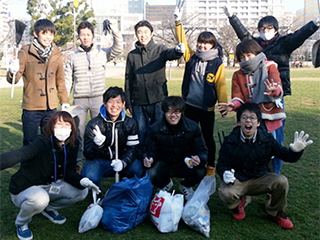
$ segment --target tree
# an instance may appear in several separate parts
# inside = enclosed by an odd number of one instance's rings
[[[76,12],[76,27],[82,21],[87,20],[94,16],[93,9],[89,9],[89,5],[87,4],[86,0],[80,0],[78,7],[74,9],[73,3],[67,3],[62,0],[47,0],[47,2],[43,1],[28,0],[27,6],[28,12],[31,17],[31,22],[32,26],[31,33],[32,35],[34,23],[41,18],[46,18],[50,20],[55,24],[56,28],[56,32],[54,42],[59,46],[65,46],[68,42],[73,41],[74,34],[74,12]],[[95,25],[95,22],[92,23]]]

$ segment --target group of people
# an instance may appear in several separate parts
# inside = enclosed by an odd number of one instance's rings
[[[250,196],[268,194],[266,210],[270,218],[278,223],[282,228],[290,229],[294,226],[284,212],[288,190],[288,180],[280,174],[281,160],[295,162],[300,158],[305,147],[313,143],[304,132],[294,134],[294,142],[287,148],[283,146],[283,129],[285,116],[283,96],[290,95],[289,60],[290,54],[318,29],[320,24],[319,17],[291,35],[281,36],[277,20],[271,16],[264,17],[258,22],[259,38],[252,37],[235,15],[231,15],[224,9],[241,42],[237,45],[236,55],[241,67],[232,77],[232,99],[228,103],[224,64],[221,59],[222,49],[213,33],[205,31],[198,36],[196,51],[192,50],[187,42],[182,24],[182,9],[177,7],[174,13],[176,37],[179,43],[173,48],[156,44],[153,39],[153,27],[148,21],[142,20],[135,25],[136,41],[134,49],[127,56],[125,75],[125,90],[117,86],[106,89],[105,70],[106,64],[122,52],[123,40],[115,21],[104,22],[105,30],[112,34],[114,42],[110,48],[100,50],[93,44],[94,26],[86,21],[81,22],[77,30],[81,44],[77,50],[69,56],[65,67],[62,54],[53,42],[56,26],[47,19],[38,20],[34,26],[34,39],[32,43],[22,47],[17,60],[13,61],[7,75],[8,81],[16,83],[22,76],[24,83],[22,123],[23,127],[23,148],[1,154],[0,159],[1,170],[21,162],[20,169],[12,176],[9,187],[12,201],[20,210],[15,222],[18,238],[22,240],[32,239],[33,235],[28,225],[34,215],[40,213],[56,224],[62,224],[67,220],[56,211],[86,198],[89,188],[101,193],[101,179],[119,173],[121,177],[144,176],[147,172],[153,185],[160,190],[170,190],[173,186],[172,177],[183,178],[178,187],[187,200],[191,198],[196,184],[200,183],[208,170],[215,167],[216,148],[214,138],[215,105],[218,101],[218,110],[223,118],[230,111],[237,111],[237,125],[225,139],[220,150],[217,169],[222,181],[219,190],[220,197],[232,212],[235,219],[245,218],[244,206],[250,201]],[[164,69],[167,61],[178,59],[183,56],[186,63],[182,86],[182,96],[169,96]],[[82,110],[76,114],[69,103],[69,94],[73,92],[73,104]],[[85,124],[90,110],[91,120]],[[62,110],[58,112],[58,97]],[[40,126],[41,134],[36,136]]]

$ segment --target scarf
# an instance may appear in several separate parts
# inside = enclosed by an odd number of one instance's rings
[[[33,43],[33,45],[39,55],[41,59],[45,61],[47,63],[50,56],[53,50],[53,45],[51,42],[50,46],[49,46],[44,49],[42,45],[39,42],[37,38],[34,38]]]
[[[264,103],[272,102],[268,96],[264,95],[264,93],[266,90],[264,83],[268,78],[268,73],[267,68],[264,61],[266,60],[266,58],[265,54],[261,52],[253,58],[247,61],[241,62],[240,63],[240,67],[242,71],[243,71],[245,75],[249,75],[250,79],[250,85],[252,93],[252,101],[257,104]]]
[[[86,47],[82,45],[79,46],[86,52],[92,51],[91,50],[93,46],[93,45],[92,43],[90,47]]]
[[[218,57],[218,50],[217,48],[213,48],[207,51],[201,51],[198,49],[196,50],[195,55],[202,61],[208,61]]]

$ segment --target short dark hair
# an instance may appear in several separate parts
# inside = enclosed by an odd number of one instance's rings
[[[116,87],[109,87],[105,92],[103,95],[103,102],[105,103],[111,98],[115,98],[120,95],[122,102],[125,102],[126,98],[126,95],[122,88]]]
[[[276,31],[278,31],[279,27],[277,19],[273,16],[266,16],[261,19],[260,20],[258,23],[258,29],[262,28],[263,27],[269,26],[273,26]]]
[[[244,54],[251,53],[257,55],[263,51],[262,47],[254,40],[249,38],[244,38],[236,47],[236,57],[239,62],[241,61],[241,56]]]
[[[54,127],[57,121],[58,121],[61,119],[65,122],[67,122],[71,124],[71,134],[69,138],[65,141],[65,144],[69,144],[73,147],[75,146],[75,142],[77,138],[77,131],[75,122],[71,115],[66,111],[59,111],[52,114],[43,129],[43,134],[48,138],[50,138],[50,136],[54,136]]]
[[[87,28],[91,30],[93,37],[94,35],[94,27],[90,22],[86,21],[83,21],[78,25],[77,30],[78,35],[80,35],[80,30],[83,29]]]
[[[198,37],[197,42],[200,43],[209,43],[213,45],[213,47],[214,49],[217,45],[217,40],[213,33],[208,31],[205,31],[201,33],[200,34]]]
[[[162,110],[164,113],[168,112],[170,106],[173,110],[177,110],[183,113],[184,113],[185,109],[186,108],[185,103],[182,97],[178,96],[169,96],[163,101],[162,106]]]
[[[240,122],[241,118],[241,114],[242,116],[243,112],[248,111],[255,113],[258,119],[258,122],[261,122],[262,117],[261,115],[261,111],[259,105],[255,103],[251,102],[246,102],[239,107],[237,111],[237,122]]]
[[[35,31],[37,35],[41,32],[46,32],[50,31],[51,33],[55,34],[56,30],[55,26],[53,22],[47,19],[41,19],[37,21],[36,22],[34,25],[34,31]]]
[[[139,27],[148,27],[150,29],[151,33],[153,32],[153,28],[151,24],[151,23],[146,20],[142,20],[140,21],[134,26],[135,32],[136,34]]]

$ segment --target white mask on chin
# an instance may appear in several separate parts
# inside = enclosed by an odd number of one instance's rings
[[[70,137],[71,131],[72,131],[71,129],[63,128],[55,128],[54,131],[54,135],[59,141],[63,142]]]
[[[275,33],[273,32],[267,32],[263,33],[260,33],[260,39],[261,37],[264,41],[268,41],[272,39],[275,35]]]

